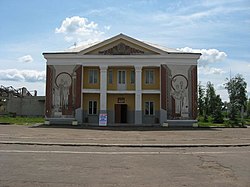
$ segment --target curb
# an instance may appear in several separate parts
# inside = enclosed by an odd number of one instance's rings
[[[68,146],[83,147],[87,147],[91,146],[96,147],[132,147],[136,148],[145,147],[166,148],[170,148],[187,147],[245,147],[250,146],[250,143],[230,144],[110,144],[90,143],[55,143],[35,142],[29,142],[11,141],[0,141],[0,144],[4,144],[23,145],[32,145],[51,146]]]

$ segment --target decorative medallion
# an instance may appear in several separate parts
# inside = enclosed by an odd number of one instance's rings
[[[144,54],[144,52],[140,50],[136,49],[124,44],[124,42],[123,44],[122,42],[117,45],[109,49],[103,51],[99,51],[99,54],[104,55],[133,55]]]

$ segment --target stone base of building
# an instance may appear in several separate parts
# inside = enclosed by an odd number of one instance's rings
[[[46,118],[45,121],[46,123],[44,124],[49,125],[76,125],[76,121],[78,125],[78,123],[75,118]]]
[[[168,127],[194,127],[198,126],[195,124],[197,124],[197,120],[168,120],[161,126]]]

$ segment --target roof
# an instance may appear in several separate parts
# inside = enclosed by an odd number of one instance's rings
[[[183,52],[176,49],[170,48],[156,44],[151,43],[149,42],[141,41],[120,33],[120,34],[117,35],[108,39],[102,41],[91,43],[84,45],[76,46],[78,47],[69,48],[63,51],[53,52],[46,52],[42,54],[77,54],[79,53],[84,54],[90,51],[111,43],[119,39],[123,39],[135,44],[142,46],[148,49],[156,52],[162,54],[174,53],[183,54],[201,54],[199,53]]]

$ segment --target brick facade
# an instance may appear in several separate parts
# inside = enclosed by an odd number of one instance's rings
[[[195,119],[197,118],[197,66],[194,66],[192,70],[191,71],[191,75],[192,91],[192,118]]]
[[[47,117],[51,117],[52,105],[52,85],[53,71],[52,66],[51,68],[48,64],[47,66],[47,68],[46,73],[47,71],[46,78],[46,97],[45,106],[46,104],[45,108],[46,112],[45,110],[45,116]]]

